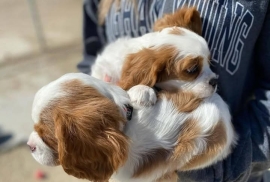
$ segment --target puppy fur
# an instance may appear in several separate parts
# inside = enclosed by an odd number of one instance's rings
[[[39,163],[52,166],[60,164],[67,173],[76,177],[96,181],[108,181],[111,176],[120,181],[143,182],[164,181],[177,180],[175,170],[183,171],[203,168],[225,158],[230,152],[232,147],[235,143],[236,136],[230,121],[230,115],[227,105],[215,92],[208,98],[203,99],[196,97],[191,93],[182,91],[169,92],[165,91],[158,93],[158,99],[155,105],[138,109],[134,109],[132,119],[127,122],[126,117],[125,105],[130,104],[129,96],[121,88],[81,73],[74,73],[65,75],[44,87],[36,94],[33,106],[32,117],[35,123],[34,130],[29,138],[28,144],[31,148],[33,156]]]

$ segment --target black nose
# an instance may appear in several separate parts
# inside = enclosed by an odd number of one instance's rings
[[[217,85],[218,80],[215,78],[214,78],[210,80],[209,83],[211,86],[216,87]]]

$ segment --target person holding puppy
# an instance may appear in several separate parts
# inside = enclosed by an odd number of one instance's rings
[[[207,41],[212,54],[211,58],[212,70],[219,76],[218,81],[218,92],[229,106],[233,117],[232,122],[239,136],[238,143],[228,158],[214,165],[201,170],[184,172],[179,172],[179,179],[186,182],[193,181],[203,181],[207,182],[214,181],[237,181],[264,182],[263,174],[270,166],[270,70],[270,42],[267,37],[270,37],[270,7],[269,0],[256,1],[240,0],[239,1],[215,0],[211,1],[207,0],[200,1],[196,0],[185,1],[187,0],[132,0],[86,0],[84,3],[84,58],[78,65],[79,70],[88,74],[98,52],[101,51],[105,44],[113,41],[120,37],[130,36],[135,37],[140,36],[148,32],[152,31],[152,26],[157,19],[168,13],[172,13],[179,8],[186,6],[191,7],[196,6],[200,14],[203,24],[202,35]]]

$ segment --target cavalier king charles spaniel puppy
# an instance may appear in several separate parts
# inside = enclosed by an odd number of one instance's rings
[[[129,93],[117,86],[103,81],[82,73],[69,73],[43,87],[36,93],[33,104],[32,117],[34,124],[34,129],[27,142],[34,158],[41,164],[51,166],[61,165],[65,172],[76,177],[98,182],[107,181],[112,177],[121,182],[168,182],[177,181],[176,170],[185,171],[203,168],[223,159],[231,152],[231,148],[235,144],[236,138],[232,124],[230,114],[227,106],[220,96],[215,93],[212,85],[208,83],[212,73],[209,68],[207,60],[199,58],[197,66],[199,71],[193,74],[187,73],[187,69],[193,69],[194,59],[179,59],[180,78],[185,78],[185,87],[179,90],[158,92],[156,105],[131,110]],[[188,89],[191,84],[194,89]],[[204,94],[204,98],[199,96]]]
[[[155,30],[140,37],[134,38],[127,37],[118,39],[114,42],[107,45],[100,55],[99,54],[92,68],[91,76],[118,85],[125,90],[127,90],[136,85],[146,85],[150,87],[155,86],[160,89],[167,90],[184,89],[197,94],[198,97],[203,98],[207,97],[212,93],[213,87],[208,87],[209,84],[216,86],[217,82],[216,75],[210,69],[208,65],[211,58],[209,49],[207,43],[204,38],[200,36],[202,29],[202,24],[199,12],[194,7],[190,8],[184,7],[171,14],[167,14],[156,21],[153,28]],[[155,103],[156,99],[155,94],[149,89],[144,87],[137,88],[131,99],[134,105],[151,105]]]

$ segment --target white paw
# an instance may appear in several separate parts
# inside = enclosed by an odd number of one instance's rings
[[[127,92],[129,96],[133,107],[138,109],[139,108],[143,107],[147,107],[155,104],[157,100],[157,97],[155,91],[150,87],[143,85],[137,85],[128,90],[128,92]]]

